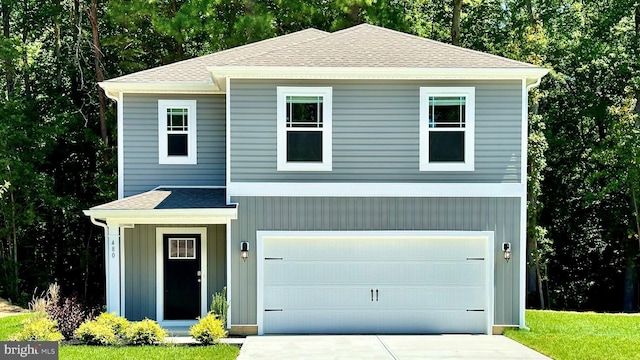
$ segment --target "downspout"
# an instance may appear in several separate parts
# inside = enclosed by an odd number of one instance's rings
[[[538,78],[537,79],[535,82],[528,85],[527,86],[527,92],[534,88],[539,86],[541,82],[542,77]]]

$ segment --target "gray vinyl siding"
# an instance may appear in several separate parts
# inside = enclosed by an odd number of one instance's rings
[[[240,241],[250,241],[250,249],[256,249],[256,231],[280,230],[285,231],[353,231],[422,230],[493,231],[495,236],[494,264],[495,268],[495,310],[494,325],[519,324],[519,252],[524,243],[520,240],[520,198],[357,198],[251,197],[232,197],[232,201],[238,203],[238,220],[232,221],[231,234],[232,283],[231,292],[231,325],[256,324],[257,274],[255,251],[250,251],[250,258],[246,261],[241,261],[239,247]],[[505,240],[512,243],[512,260],[508,263],[501,258],[500,246]]]
[[[355,81],[307,81],[231,80],[231,182],[274,182],[278,181],[299,182],[362,182],[446,182],[519,183],[521,170],[522,100],[522,85],[520,81]],[[331,86],[333,90],[333,170],[329,172],[277,172],[276,113],[276,86]],[[476,88],[475,172],[419,172],[419,88],[423,86],[472,86]]]
[[[156,227],[200,227],[204,225],[182,225],[178,226],[166,225],[136,225],[131,229],[125,229],[124,236],[125,278],[125,318],[134,321],[141,320],[145,318],[156,319]],[[208,308],[210,307],[212,294],[221,291],[226,284],[226,225],[206,225],[207,229],[207,288]]]
[[[224,186],[226,182],[226,115],[224,95],[151,95],[125,94],[123,98],[124,136],[124,196],[129,196],[150,190],[160,185],[169,186]],[[197,165],[160,165],[158,159],[158,99],[175,100],[197,100]]]

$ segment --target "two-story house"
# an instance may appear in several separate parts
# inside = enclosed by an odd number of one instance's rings
[[[94,223],[106,228],[107,310],[137,321],[148,316],[166,326],[188,326],[209,310],[212,294],[226,287],[230,305],[229,328],[237,333],[489,333],[503,326],[525,326],[526,153],[528,92],[547,73],[547,69],[366,24],[331,33],[311,29],[112,79],[99,84],[117,104],[118,134],[118,200],[84,211]]]

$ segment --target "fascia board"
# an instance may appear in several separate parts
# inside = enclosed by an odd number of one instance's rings
[[[112,82],[107,81],[97,83],[103,88],[108,97],[117,101],[119,93],[138,93],[161,94],[165,93],[178,94],[221,94],[225,93],[214,82],[201,82],[197,83],[191,82],[133,82],[129,83],[123,82]]]
[[[473,80],[496,79],[526,79],[530,82],[534,83],[548,73],[548,69],[537,67],[507,68],[393,68],[383,67],[379,68],[343,67],[273,67],[251,66],[214,66],[206,68],[214,78],[220,78],[229,77],[243,79],[377,79],[400,80]]]
[[[99,219],[107,219],[109,222],[116,218],[125,222],[133,222],[128,219],[150,219],[156,221],[162,219],[169,219],[172,221],[177,221],[186,220],[185,224],[198,218],[211,219],[211,217],[229,219],[237,219],[237,208],[225,208],[223,209],[162,209],[140,210],[124,210],[102,209],[92,209],[83,211],[85,215]]]

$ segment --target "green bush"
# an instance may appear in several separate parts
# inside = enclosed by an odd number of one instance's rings
[[[223,322],[214,313],[210,312],[204,318],[200,318],[197,324],[193,325],[190,329],[190,335],[199,342],[205,345],[209,345],[217,343],[219,339],[227,336],[227,333],[224,329]]]
[[[128,344],[135,345],[157,345],[163,342],[164,338],[167,336],[167,332],[158,324],[155,321],[148,319],[141,320],[143,321],[131,323],[124,333]]]
[[[96,321],[87,321],[79,326],[74,334],[77,339],[83,343],[90,345],[114,345],[119,343],[119,340],[112,328],[104,324],[97,323]]]
[[[214,314],[220,318],[224,326],[226,325],[226,321],[227,317],[228,309],[229,306],[226,297],[226,287],[223,287],[222,292],[217,292],[212,296],[211,310]]]
[[[125,337],[125,332],[129,326],[129,322],[125,318],[114,315],[116,314],[103,313],[94,320],[87,321],[80,325],[74,334],[77,339],[86,344],[93,345],[115,345],[122,344]]]
[[[64,337],[57,328],[57,324],[56,321],[50,319],[44,315],[39,315],[29,318],[22,322],[24,328],[19,332],[13,336],[11,340],[20,341],[61,341]]]

